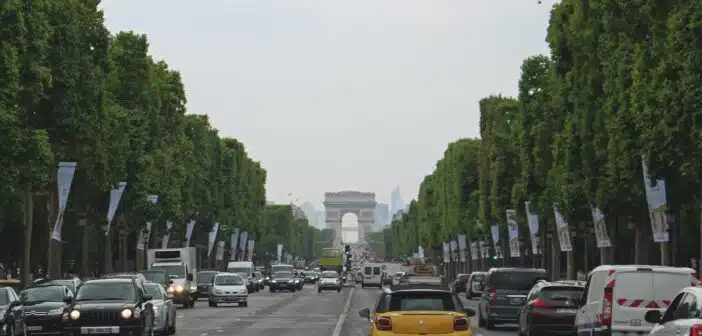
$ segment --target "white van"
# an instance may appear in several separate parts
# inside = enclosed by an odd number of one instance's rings
[[[365,263],[363,269],[362,288],[369,287],[375,287],[382,288],[382,283],[383,279],[382,275],[384,270],[384,264],[378,263]]]
[[[254,270],[255,270],[253,262],[249,261],[234,261],[227,264],[227,272],[232,273],[237,273],[241,274],[247,282],[247,288],[249,292],[256,292],[260,289],[254,280]]]
[[[596,268],[589,274],[582,302],[575,319],[575,329],[578,335],[597,335],[601,334],[614,335],[648,334],[655,326],[645,321],[646,310],[654,309],[665,310],[678,292],[685,288],[698,283],[694,270],[690,268],[661,266],[635,265],[604,265]]]

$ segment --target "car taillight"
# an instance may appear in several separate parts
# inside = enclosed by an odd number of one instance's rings
[[[547,308],[549,307],[547,303],[544,301],[539,299],[535,299],[537,300],[532,301],[531,306],[533,308]]]
[[[606,325],[607,326],[611,325],[612,319],[612,311],[613,291],[613,287],[606,287],[604,290],[604,297],[601,315],[601,321],[602,325]]]
[[[494,304],[495,304],[496,296],[496,290],[495,286],[490,286],[490,299],[491,305]]]
[[[702,324],[696,324],[692,326],[690,330],[689,336],[701,336],[702,334]]]
[[[378,317],[376,320],[376,328],[379,330],[391,330],[392,328],[392,322],[391,318],[387,317]]]
[[[469,324],[470,326],[468,319],[467,319],[463,317],[455,317],[454,320],[454,330],[459,331],[464,331],[469,329]]]

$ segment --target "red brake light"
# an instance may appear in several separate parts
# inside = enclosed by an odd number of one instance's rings
[[[532,301],[531,306],[533,308],[547,308],[549,307],[547,303],[544,301],[539,299],[535,299],[537,300]]]
[[[692,326],[690,330],[689,336],[701,336],[702,334],[702,324],[696,324]]]
[[[496,296],[496,290],[495,286],[490,286],[490,300],[491,304],[495,304]]]
[[[379,330],[391,330],[392,328],[392,323],[391,318],[387,317],[379,317],[377,318],[376,319],[376,328]]]
[[[611,325],[612,319],[612,311],[613,291],[613,287],[606,287],[604,291],[604,296],[602,308],[601,317],[600,317],[602,325]]]
[[[463,317],[455,317],[454,320],[454,330],[459,331],[464,331],[469,329],[470,324],[467,318]]]

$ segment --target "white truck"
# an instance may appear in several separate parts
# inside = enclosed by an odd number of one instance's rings
[[[193,308],[197,297],[197,255],[195,247],[186,247],[183,248],[149,249],[147,252],[147,263],[149,266],[149,270],[161,270],[167,272],[171,283],[167,289],[167,293],[173,296],[174,303],[183,305],[183,308]]]

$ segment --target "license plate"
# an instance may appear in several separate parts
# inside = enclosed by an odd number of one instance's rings
[[[29,331],[41,331],[43,329],[42,326],[26,326],[26,330]]]
[[[81,334],[108,334],[119,333],[119,327],[81,327]]]
[[[510,303],[514,305],[518,305],[523,303],[523,299],[521,298],[511,298],[510,301]]]
[[[576,313],[576,310],[574,309],[557,309],[557,313],[570,313],[568,314]]]

